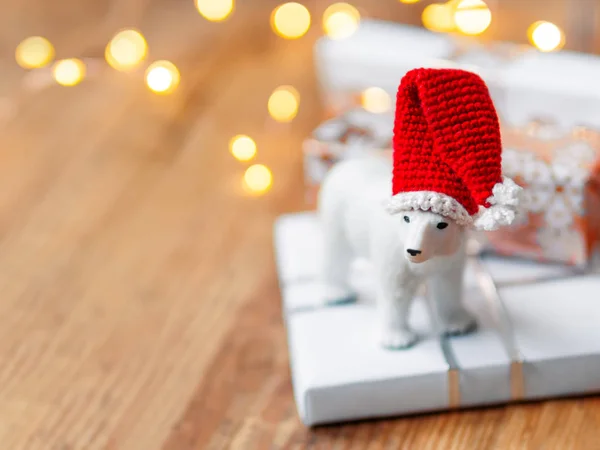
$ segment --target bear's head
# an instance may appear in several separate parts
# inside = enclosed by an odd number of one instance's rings
[[[451,219],[445,217],[435,213],[418,210],[416,211],[405,211],[399,214],[401,217],[404,234],[404,253],[406,258],[411,262],[417,264],[442,257],[447,257],[453,255],[460,250],[464,242],[464,227],[456,223]]]

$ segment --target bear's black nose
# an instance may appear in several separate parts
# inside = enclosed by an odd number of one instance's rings
[[[408,249],[407,248],[407,252],[412,256],[415,256],[421,254],[422,252],[420,250]]]

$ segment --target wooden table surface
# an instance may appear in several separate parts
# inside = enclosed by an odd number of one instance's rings
[[[199,27],[197,14],[180,3],[144,18],[153,57],[171,57],[182,69],[182,83],[176,95],[155,97],[143,86],[141,73],[127,75],[106,71],[73,88],[52,87],[24,96],[3,121],[0,140],[0,450],[51,450],[317,449],[600,449],[600,398],[564,400],[308,429],[299,422],[293,401],[285,336],[271,242],[273,220],[281,213],[304,209],[300,143],[323,115],[312,67],[312,35],[291,43],[276,38],[266,26],[259,27],[252,18],[265,10],[239,7],[249,20]],[[259,147],[257,162],[267,164],[274,173],[274,188],[263,196],[248,196],[241,188],[241,177],[248,164],[235,161],[227,150],[229,138],[242,132],[253,136]],[[299,115],[291,125],[276,124],[267,117],[266,102],[273,87],[292,83],[302,95]],[[4,92],[16,92],[20,78],[15,68],[5,67]]]

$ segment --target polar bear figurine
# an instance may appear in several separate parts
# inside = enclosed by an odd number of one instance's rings
[[[324,247],[323,273],[324,302],[329,304],[352,300],[355,296],[348,279],[350,267],[355,258],[364,258],[370,261],[376,278],[379,340],[382,346],[391,349],[401,349],[409,347],[417,341],[417,335],[410,328],[408,322],[409,310],[418,289],[425,282],[429,294],[435,303],[444,332],[452,335],[467,333],[476,327],[476,321],[461,304],[463,274],[466,258],[465,228],[452,220],[432,212],[420,211],[406,211],[392,216],[384,209],[383,203],[390,195],[392,164],[386,157],[369,156],[340,162],[331,169],[321,187],[318,202],[318,209],[323,229]]]

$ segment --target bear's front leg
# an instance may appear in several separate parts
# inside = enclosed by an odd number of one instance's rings
[[[428,294],[434,302],[440,320],[443,333],[447,335],[461,335],[473,331],[477,326],[475,318],[466,310],[462,304],[464,263],[457,263],[446,271],[438,274],[432,275],[428,282]]]
[[[415,294],[421,281],[413,277],[406,277],[392,272],[387,269],[379,270],[378,277],[379,281],[378,286],[377,307],[379,319],[379,339],[380,343],[384,348],[397,350],[398,349],[405,349],[415,344],[418,339],[417,334],[411,330],[408,323],[409,313]]]

